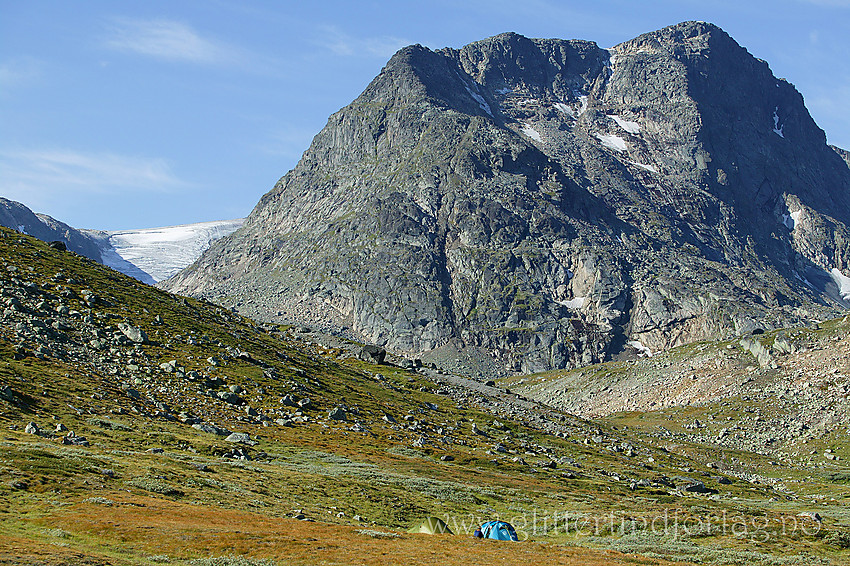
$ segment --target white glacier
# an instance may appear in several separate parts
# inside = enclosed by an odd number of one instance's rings
[[[150,284],[164,280],[191,264],[215,241],[233,232],[241,226],[244,219],[206,222],[167,227],[133,230],[110,231],[98,233],[103,243],[101,255],[105,265]]]

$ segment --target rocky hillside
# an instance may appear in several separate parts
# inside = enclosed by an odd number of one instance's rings
[[[799,92],[714,25],[690,21],[644,35],[605,51],[592,42],[534,39],[506,33],[456,49],[430,50],[417,44],[399,51],[356,101],[332,116],[294,169],[260,200],[241,230],[213,245],[198,261],[165,285],[172,291],[205,297],[265,320],[299,320],[352,331],[363,338],[409,354],[448,351],[495,363],[499,371],[522,372],[587,365],[630,351],[656,351],[687,342],[797,324],[836,314],[850,305],[850,168],[810,117]]]
[[[273,566],[277,564],[433,564],[435,555],[444,564],[543,562],[561,564],[758,564],[846,565],[850,545],[846,461],[850,456],[845,427],[833,443],[816,446],[833,457],[818,467],[774,464],[765,456],[678,436],[658,438],[635,428],[580,419],[499,388],[426,367],[409,367],[358,359],[356,346],[300,328],[256,323],[207,302],[170,295],[72,253],[58,251],[37,240],[0,227],[0,427],[3,431],[0,471],[0,564],[95,565]],[[528,543],[519,553],[513,545],[485,544],[469,536],[477,523],[496,516],[509,519]],[[446,519],[456,536],[435,537],[406,532],[430,514]]]
[[[576,369],[510,378],[502,384],[531,398],[576,415],[592,418],[616,416],[617,423],[628,421],[630,414],[641,413],[640,423],[628,422],[633,426],[644,427],[662,438],[684,437],[790,460],[802,466],[823,465],[831,452],[810,452],[817,445],[835,446],[846,442],[850,417],[850,315],[814,327],[783,330],[721,342],[702,342],[676,348],[654,356]]]

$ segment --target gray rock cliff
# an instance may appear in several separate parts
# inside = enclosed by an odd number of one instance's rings
[[[433,51],[418,45],[401,49],[357,99],[331,117],[298,164],[261,199],[241,229],[216,243],[194,264],[166,283],[169,290],[206,297],[260,318],[347,327],[365,339],[396,351],[419,355],[448,348],[494,359],[503,370],[527,372],[599,362],[629,349],[628,342],[653,351],[700,339],[806,322],[850,306],[842,278],[850,275],[850,168],[842,151],[828,146],[797,91],[713,24],[688,22],[643,35],[605,51],[592,42],[526,38],[509,32],[456,49]]]

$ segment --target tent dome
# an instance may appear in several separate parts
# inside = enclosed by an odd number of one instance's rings
[[[410,529],[408,532],[414,533],[437,534],[453,534],[445,522],[441,519],[437,517],[428,517],[422,521],[422,523]]]
[[[508,523],[503,521],[489,521],[483,524],[482,524],[479,530],[482,538],[486,538],[498,540],[515,541],[519,540],[514,527]]]

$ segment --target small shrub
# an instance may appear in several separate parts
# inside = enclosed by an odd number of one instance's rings
[[[107,419],[96,417],[92,417],[87,420],[88,424],[110,430],[114,430],[118,431],[129,432],[133,430],[131,427],[118,423],[112,421]]]
[[[833,531],[826,535],[823,540],[828,544],[836,547],[840,549],[846,549],[850,548],[850,532]]]
[[[370,529],[362,529],[357,531],[360,534],[374,538],[383,539],[397,539],[402,537],[398,533],[377,531]]]
[[[106,498],[97,496],[98,497],[92,497],[84,500],[85,503],[91,503],[103,505],[110,506],[114,505],[114,501]]]
[[[127,481],[127,484],[144,490],[168,496],[176,496],[183,495],[182,491],[156,478],[144,477],[138,477]]]

